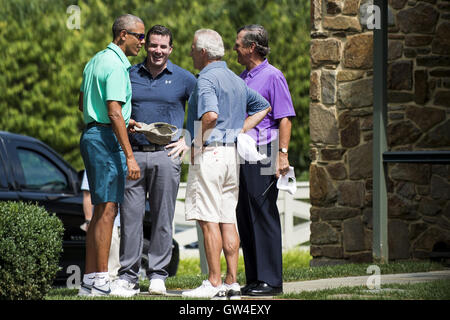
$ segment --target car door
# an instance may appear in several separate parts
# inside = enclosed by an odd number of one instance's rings
[[[13,172],[15,180],[17,184],[17,191],[18,199],[27,202],[37,202],[42,205],[50,212],[55,213],[63,222],[65,230],[64,241],[84,241],[84,232],[78,227],[83,223],[84,219],[81,195],[73,189],[73,184],[70,177],[71,173],[69,167],[48,149],[39,143],[33,143],[26,141],[15,141],[8,144],[8,156],[11,158],[15,165]]]
[[[14,167],[12,171],[17,187],[17,199],[26,202],[35,202],[45,207],[48,212],[53,213],[62,221],[64,226],[63,245],[63,251],[60,264],[62,270],[57,274],[57,279],[64,279],[67,275],[66,271],[69,266],[78,265],[80,269],[84,268],[85,246],[85,239],[86,233],[79,227],[84,221],[84,217],[81,193],[76,188],[80,185],[73,180],[76,175],[75,170],[67,165],[53,150],[36,140],[29,141],[23,140],[10,141],[6,147],[9,158]]]
[[[15,162],[14,178],[18,184],[19,193],[19,197],[25,200],[51,201],[72,193],[68,176],[64,169],[58,163],[58,162],[49,152],[38,145],[27,142],[22,141],[9,144],[8,156]]]
[[[12,177],[12,170],[9,166],[9,164],[4,143],[0,137],[0,201],[5,201],[9,200],[16,201],[18,200],[18,195],[15,189],[15,184]]]

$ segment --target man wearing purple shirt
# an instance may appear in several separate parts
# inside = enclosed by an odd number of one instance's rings
[[[240,178],[239,197],[236,210],[238,227],[244,256],[246,279],[246,285],[242,290],[242,294],[256,296],[276,295],[282,293],[282,250],[281,227],[277,205],[278,190],[275,183],[280,174],[284,175],[289,171],[288,148],[291,132],[291,122],[290,117],[294,117],[295,113],[287,82],[281,71],[269,64],[266,57],[269,52],[268,37],[267,31],[261,25],[247,25],[238,30],[234,48],[238,56],[238,62],[246,67],[245,71],[240,75],[247,85],[261,94],[271,105],[272,109],[264,119],[248,133],[257,143],[259,151],[268,155],[268,160],[255,163],[244,162],[240,168]]]

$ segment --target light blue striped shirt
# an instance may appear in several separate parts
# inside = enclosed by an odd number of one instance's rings
[[[248,87],[242,79],[232,72],[224,61],[219,61],[208,64],[200,73],[193,91],[189,99],[188,104],[187,129],[193,139],[198,132],[199,121],[204,114],[211,111],[217,113],[218,117],[215,128],[210,135],[206,143],[217,142],[232,143],[236,141],[237,135],[242,128],[247,114],[251,115],[263,110],[270,106],[267,100],[254,90]]]

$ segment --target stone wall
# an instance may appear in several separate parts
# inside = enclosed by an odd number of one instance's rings
[[[311,0],[311,53],[310,107],[311,163],[310,170],[311,228],[311,265],[372,261],[372,184],[373,76],[373,32],[367,28],[367,7],[373,1],[365,0]],[[388,150],[450,150],[450,2],[443,0],[410,1],[404,0],[389,0],[388,97]],[[435,245],[439,243],[450,246],[450,165],[410,164],[395,164],[388,167],[388,214],[389,256],[391,260],[423,258],[428,258]]]

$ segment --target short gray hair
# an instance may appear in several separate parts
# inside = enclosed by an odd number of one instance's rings
[[[260,56],[264,58],[270,53],[269,42],[269,38],[268,33],[263,26],[255,24],[247,25],[238,29],[237,34],[238,34],[243,30],[246,32],[242,39],[243,44],[245,48],[249,47],[253,43],[255,43],[255,50]]]
[[[113,39],[115,39],[119,35],[122,30],[127,30],[135,28],[138,24],[144,24],[144,22],[139,17],[129,14],[125,14],[120,16],[114,21],[112,28],[113,35]]]
[[[196,46],[196,50],[200,51],[201,49],[205,49],[207,53],[209,60],[214,60],[223,58],[225,52],[222,38],[219,33],[211,29],[200,29],[195,32],[194,37],[197,37]]]

